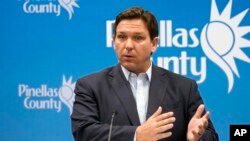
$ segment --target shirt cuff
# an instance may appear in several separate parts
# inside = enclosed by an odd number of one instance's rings
[[[136,131],[134,135],[134,140],[132,141],[136,141]]]

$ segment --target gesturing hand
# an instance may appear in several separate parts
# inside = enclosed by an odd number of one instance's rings
[[[139,141],[156,141],[161,139],[166,138],[172,135],[172,133],[168,130],[172,128],[173,128],[173,122],[175,122],[175,117],[173,117],[174,113],[173,112],[163,113],[162,115],[162,107],[159,107],[155,113],[144,123],[136,129],[136,140]]]
[[[187,140],[190,141],[198,141],[204,133],[206,128],[208,124],[209,116],[209,112],[206,112],[206,114],[202,116],[202,114],[204,110],[204,106],[202,103],[197,109],[196,113],[195,114],[190,121],[188,125]]]

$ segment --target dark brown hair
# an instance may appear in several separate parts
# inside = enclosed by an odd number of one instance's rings
[[[156,37],[158,37],[158,24],[156,19],[154,15],[148,11],[147,11],[140,7],[132,7],[122,12],[116,16],[116,18],[113,29],[114,37],[116,34],[116,30],[117,26],[122,20],[129,19],[142,19],[145,23],[149,32],[150,36],[151,41],[152,40]]]

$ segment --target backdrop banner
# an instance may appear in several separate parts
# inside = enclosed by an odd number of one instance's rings
[[[153,64],[196,80],[207,109],[210,111],[212,120],[221,141],[228,141],[230,136],[230,125],[239,125],[250,124],[250,47],[250,0],[91,0],[3,0],[0,9],[1,14],[0,31],[0,92],[1,96],[0,103],[1,108],[0,118],[0,141],[73,141],[71,130],[70,117],[74,100],[74,89],[76,80],[81,77],[100,70],[118,63],[113,47],[112,38],[112,30],[115,16],[122,11],[133,6],[140,6],[154,13],[157,18],[159,26],[159,42],[157,51],[152,56]]]

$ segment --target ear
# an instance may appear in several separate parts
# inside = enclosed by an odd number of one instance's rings
[[[112,39],[113,45],[114,50],[116,50],[115,43],[115,35],[113,35],[113,41]]]
[[[158,37],[156,37],[152,40],[152,44],[151,51],[153,53],[157,50],[158,42]]]

